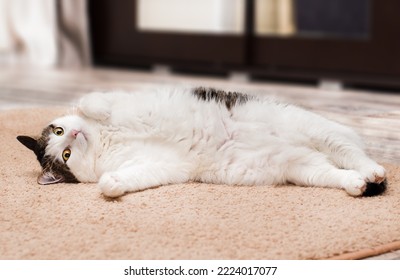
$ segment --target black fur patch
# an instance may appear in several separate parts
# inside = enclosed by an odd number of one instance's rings
[[[212,100],[218,103],[224,104],[228,110],[237,105],[243,104],[247,102],[248,100],[252,99],[252,97],[245,94],[240,93],[236,92],[228,92],[220,90],[217,90],[213,88],[208,88],[200,87],[194,89],[193,93],[198,99],[206,101],[210,101]]]
[[[43,168],[42,162],[45,155],[45,150],[47,146],[49,140],[49,136],[52,131],[54,127],[53,125],[49,125],[48,127],[44,128],[40,137],[40,138],[37,139],[37,143],[36,147],[34,151],[37,156],[38,161],[41,163],[41,164]]]
[[[382,194],[387,188],[387,180],[385,179],[384,181],[378,184],[379,183],[367,183],[367,187],[365,192],[364,192],[362,196],[368,197],[375,196]]]
[[[57,177],[59,177],[56,175],[61,175],[64,179],[63,178],[62,182],[69,183],[80,183],[72,173],[69,168],[65,163],[63,163],[56,159],[49,156],[44,156],[42,160],[40,163],[42,167],[43,171],[43,173],[49,172],[53,174]]]

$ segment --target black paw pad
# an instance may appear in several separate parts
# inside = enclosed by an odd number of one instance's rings
[[[367,183],[367,187],[365,191],[362,196],[368,197],[380,195],[381,194],[386,190],[387,186],[387,180],[385,179],[384,181],[378,184],[379,183],[370,183],[372,182]]]

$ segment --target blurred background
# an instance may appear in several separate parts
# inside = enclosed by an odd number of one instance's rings
[[[317,83],[322,80],[334,80],[353,87],[400,89],[400,57],[398,53],[400,46],[400,1],[394,0],[223,0],[51,0],[0,0],[0,66],[26,66],[75,68],[103,66],[122,67],[133,69],[152,69],[163,66],[174,72],[209,74],[223,76],[235,72],[245,73],[249,78],[288,82]]]

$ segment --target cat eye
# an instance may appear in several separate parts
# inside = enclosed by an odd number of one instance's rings
[[[63,128],[59,127],[55,127],[54,129],[53,127],[53,133],[58,136],[62,136],[64,133],[64,132]]]
[[[62,154],[62,155],[64,162],[68,162],[66,161],[70,158],[71,154],[71,150],[69,149],[65,149]]]

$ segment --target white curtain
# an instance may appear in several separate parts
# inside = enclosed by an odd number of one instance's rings
[[[88,31],[86,1],[80,0],[0,0],[0,65],[28,65],[43,66],[80,67],[90,65],[90,61]]]
[[[137,24],[139,29],[147,31],[166,31],[196,33],[228,33],[239,34],[243,33],[244,19],[244,10],[245,0],[138,0],[138,20]]]

